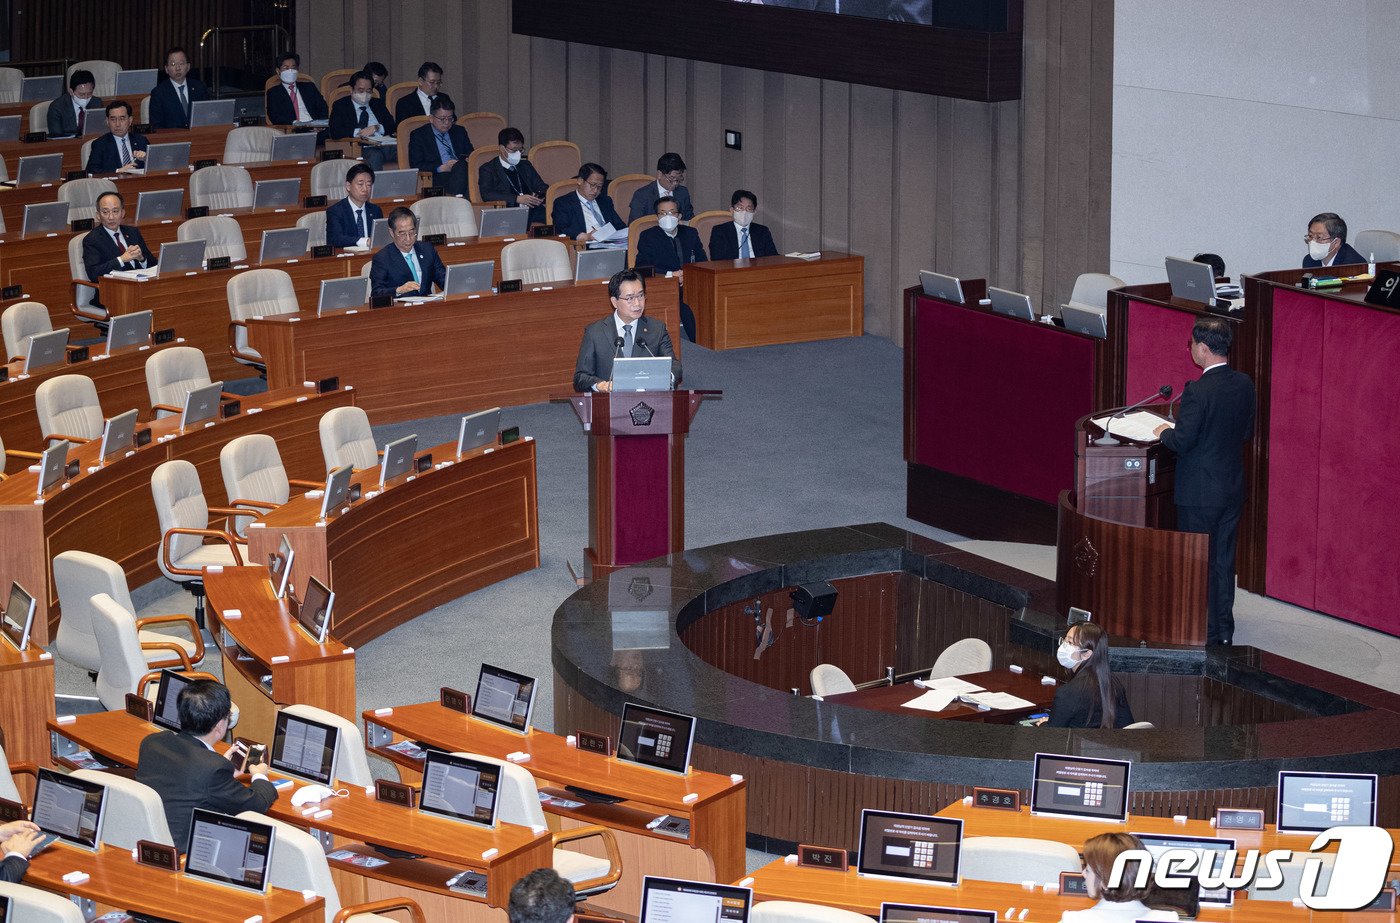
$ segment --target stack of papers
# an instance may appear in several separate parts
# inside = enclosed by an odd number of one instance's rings
[[[1009,710],[1034,707],[1035,703],[1005,692],[988,692],[984,691],[965,695],[960,697],[963,701],[976,706],[984,706],[996,710]]]
[[[817,259],[821,256],[821,251],[816,251],[814,252],[793,252],[785,254],[785,256],[809,261]]]
[[[1164,424],[1174,428],[1174,423],[1145,410],[1139,410],[1122,417],[1105,416],[1093,419],[1094,424],[1109,431],[1113,436],[1137,442],[1150,443],[1157,442],[1159,438],[1153,432],[1157,426]]]
[[[107,274],[108,277],[130,281],[141,281],[147,279],[158,277],[158,269],[154,267],[149,269],[133,270],[131,271],[119,270],[112,271]]]
[[[902,706],[927,711],[941,711],[959,697],[984,692],[983,688],[956,677],[945,677],[933,680],[915,680],[913,685],[929,690],[912,700]]]

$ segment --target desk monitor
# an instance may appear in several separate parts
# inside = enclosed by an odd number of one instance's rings
[[[191,105],[190,128],[209,127],[220,127],[232,125],[235,121],[235,98],[194,101]]]
[[[58,330],[33,335],[29,338],[24,369],[26,374],[54,365],[65,363],[69,330],[65,327]]]
[[[386,444],[381,461],[379,486],[382,490],[387,483],[412,471],[414,467],[417,441],[417,434],[412,434]]]
[[[416,168],[381,170],[375,174],[374,180],[373,197],[377,199],[396,198],[408,198],[416,196],[418,192],[419,172]]]
[[[180,220],[184,211],[184,189],[164,189],[164,190],[139,191],[136,210],[136,223],[140,225],[166,220],[174,222]]]
[[[62,74],[49,76],[27,77],[22,78],[20,102],[28,102],[53,101],[65,90],[65,78]]]
[[[525,206],[486,209],[481,213],[479,225],[479,237],[488,237],[523,236],[528,228],[529,207]]]
[[[278,772],[321,785],[330,786],[335,777],[335,756],[337,749],[339,729],[334,726],[291,714],[283,710],[277,712],[268,765]]]
[[[1215,299],[1214,269],[1208,264],[1182,258],[1167,257],[1164,262],[1173,297],[1213,306]]]
[[[1236,840],[1229,838],[1218,838],[1138,833],[1133,833],[1153,856],[1155,865],[1168,850],[1190,850],[1196,852],[1203,864],[1209,862],[1209,871],[1214,875],[1233,875],[1235,871],[1235,856]],[[1235,892],[1225,887],[1211,889],[1201,888],[1198,901],[1203,905],[1226,907],[1232,906]]]
[[[124,413],[108,418],[104,422],[100,451],[100,460],[104,462],[116,455],[134,447],[138,411],[133,409]]]
[[[219,411],[223,386],[223,381],[218,381],[190,390],[187,394],[181,417],[180,430],[192,425],[214,419]]]
[[[106,788],[99,784],[79,779],[41,767],[38,772],[33,808],[32,820],[43,832],[71,845],[94,852],[99,848],[101,829],[106,806]]]
[[[25,205],[21,236],[25,238],[66,232],[69,228],[68,213],[69,207],[67,202],[53,202],[49,203],[33,203]]]
[[[173,241],[162,244],[158,253],[157,267],[159,271],[168,275],[201,270],[204,265],[207,241],[203,239],[194,239],[187,241]]]
[[[493,287],[494,260],[447,265],[443,294],[448,296],[491,291]]]
[[[290,177],[255,181],[253,208],[293,207],[299,204],[301,181],[299,177]],[[266,237],[268,232],[264,232],[264,242]]]
[[[284,533],[280,538],[278,550],[269,554],[269,578],[274,590],[275,598],[280,599],[286,598],[295,557],[295,550]]]
[[[42,499],[47,491],[64,480],[66,474],[67,458],[71,444],[65,440],[44,450],[39,463],[40,471],[37,489],[37,498]]]
[[[1031,805],[1031,814],[1114,822],[1126,822],[1131,764],[1126,761],[1037,753],[1034,760]]]
[[[316,147],[317,134],[313,132],[307,133],[297,133],[279,134],[273,138],[271,149],[271,161],[309,161],[314,159]]]
[[[346,278],[322,280],[317,310],[318,316],[330,312],[362,308],[369,302],[371,280],[367,277],[354,276]]]
[[[857,868],[858,875],[884,877],[953,886],[960,881],[960,860],[963,823],[960,819],[862,809]]]
[[[1377,817],[1377,776],[1373,774],[1355,774],[1281,771],[1278,778],[1277,829],[1279,833],[1314,833],[1341,826],[1375,826]]]
[[[494,443],[498,437],[502,412],[500,407],[465,415],[461,420],[456,454],[459,457],[466,452],[476,448]]]
[[[422,791],[418,806],[421,812],[490,828],[495,827],[501,768],[492,763],[435,750],[428,750],[422,770]]]
[[[262,265],[272,261],[281,261],[300,258],[305,255],[309,248],[310,229],[303,227],[263,230],[259,261]]]
[[[1061,309],[1061,319],[1066,328],[1087,335],[1106,340],[1106,313],[1098,309],[1087,307],[1077,307],[1067,303]]]
[[[601,249],[599,250],[585,250],[578,253],[575,276],[575,282],[580,282],[609,279],[615,274],[626,267],[627,254],[625,249]]]
[[[22,116],[18,115],[10,115],[6,116],[0,116],[0,143],[14,142],[19,140],[21,127]]]
[[[632,358],[616,358],[613,363],[612,382],[614,392],[639,391],[663,391],[672,389],[672,361],[670,357],[637,356],[637,352],[645,352],[644,346],[636,346]]]
[[[1035,312],[1028,295],[994,287],[988,287],[988,294],[992,310],[998,313],[1031,321],[1035,320]]]
[[[17,582],[12,582],[7,603],[0,621],[0,632],[17,651],[22,652],[27,648],[36,607],[36,599]]]
[[[693,717],[628,702],[624,703],[617,749],[617,759],[668,772],[684,775],[688,770],[696,723]]]
[[[181,730],[181,722],[178,709],[178,696],[194,680],[172,669],[161,670],[152,712],[152,723],[165,729],[177,732]]]
[[[995,911],[888,903],[882,903],[880,910],[879,923],[997,923],[997,915]]]
[[[958,304],[966,304],[960,280],[955,277],[926,270],[921,270],[919,275],[924,295]]]
[[[335,595],[327,586],[314,576],[310,576],[308,582],[304,597],[296,607],[297,624],[316,644],[324,644],[331,620]]]
[[[16,179],[16,185],[29,185],[45,183],[57,183],[63,175],[62,161],[63,153],[23,156],[19,158]]]
[[[94,111],[90,111],[84,121],[83,128],[80,135],[85,138],[107,133],[107,127],[105,116],[100,108]],[[137,166],[140,166],[139,161]]]
[[[694,881],[644,876],[642,902],[639,923],[747,923],[753,892],[748,888]]]
[[[158,70],[153,69],[138,69],[118,71],[115,77],[115,96],[119,98],[126,96],[143,96],[151,93],[158,83]]]
[[[145,169],[149,176],[157,172],[183,171],[190,163],[191,142],[164,142],[148,145]],[[181,217],[178,214],[160,217]]]
[[[184,875],[256,893],[266,893],[268,886],[268,867],[275,839],[274,825],[231,816],[196,807],[192,816]]]
[[[350,483],[355,469],[350,465],[344,465],[331,470],[328,474],[324,489],[322,506],[320,512],[320,519],[324,520],[341,508],[349,491]]]
[[[375,219],[371,231],[370,248],[377,251],[389,245],[392,239],[392,232],[388,225],[388,220],[385,218]]]
[[[146,310],[127,314],[110,316],[106,350],[109,355],[114,351],[148,343],[150,338],[152,323],[152,310]]]
[[[487,664],[482,664],[476,690],[471,705],[472,717],[483,719],[520,733],[528,733],[537,684],[534,678]]]

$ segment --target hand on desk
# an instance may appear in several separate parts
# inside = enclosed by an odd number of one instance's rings
[[[138,261],[144,258],[141,248],[136,245],[129,245],[123,252],[120,258],[120,262],[124,263]]]
[[[517,204],[527,205],[532,207],[544,204],[544,198],[540,196],[525,194],[520,194],[516,196],[517,200]]]
[[[596,391],[606,393],[612,390],[612,381],[599,381],[595,387]]]
[[[420,288],[420,284],[412,280],[408,280],[396,288],[396,294],[401,295],[412,292],[416,292]]]
[[[594,236],[595,231],[587,231],[578,235],[577,235],[575,239],[580,242],[587,242],[592,240]]]
[[[28,857],[44,838],[37,825],[29,821],[14,821],[0,827],[0,855],[14,853]]]
[[[1153,436],[1160,438],[1164,431],[1173,428],[1168,424],[1164,423],[1155,427],[1153,431]]]

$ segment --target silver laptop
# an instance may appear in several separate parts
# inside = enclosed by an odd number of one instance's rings
[[[1098,309],[1090,308],[1081,308],[1066,304],[1061,309],[1061,318],[1066,328],[1084,334],[1106,340],[1106,314]]]
[[[253,208],[291,207],[299,204],[301,179],[294,177],[259,181],[255,183]]]
[[[219,413],[223,381],[218,381],[187,392],[180,423],[180,429],[212,419]]]
[[[109,355],[114,351],[148,343],[152,327],[152,311],[148,310],[127,314],[109,316],[109,326],[105,352]]]
[[[1209,305],[1215,301],[1214,269],[1210,265],[1181,258],[1167,257],[1165,263],[1173,297]]]
[[[608,279],[626,267],[627,253],[626,249],[604,249],[600,250],[587,250],[579,252],[576,266],[575,281],[580,282]]]
[[[320,512],[320,519],[326,519],[334,512],[342,508],[349,489],[354,470],[352,465],[346,465],[330,470],[324,488],[323,501]]]
[[[235,98],[194,101],[191,105],[190,128],[204,127],[226,127],[232,125],[235,121]]]
[[[63,153],[48,154],[24,156],[19,158],[15,182],[20,185],[57,182],[62,178]]]
[[[22,79],[20,102],[26,102],[52,101],[65,91],[65,78],[62,74],[36,77],[26,77]]]
[[[148,145],[145,167],[146,173],[177,171],[185,169],[190,163],[191,142],[166,142]]]
[[[494,443],[498,438],[502,413],[502,409],[498,407],[464,416],[460,422],[457,456],[476,448]]]
[[[88,109],[88,113],[84,120],[83,137],[88,137],[107,133],[105,114],[101,108],[96,109]]]
[[[444,294],[449,296],[490,291],[493,285],[494,260],[448,265],[446,271]]]
[[[100,452],[100,460],[104,462],[115,455],[133,447],[138,412],[135,408],[122,414],[105,419]]]
[[[317,312],[319,316],[328,312],[364,307],[369,301],[371,279],[359,276],[348,278],[322,280]]]
[[[374,176],[373,197],[377,199],[390,198],[405,198],[417,196],[419,171],[412,168],[379,171]]]
[[[314,159],[316,147],[317,136],[315,132],[281,134],[274,137],[271,148],[271,161],[309,161]]]
[[[392,233],[389,227],[387,218],[375,219],[371,232],[370,247],[374,250],[378,250],[389,245],[392,239]]]
[[[381,468],[379,486],[381,490],[387,482],[411,472],[414,467],[418,435],[414,434],[386,444],[381,462]]]
[[[42,498],[46,492],[65,478],[68,453],[71,445],[66,439],[44,450],[41,456],[39,464],[40,470],[37,488],[37,497]]]
[[[1031,303],[1029,296],[1019,293],[994,287],[988,287],[988,296],[993,310],[999,313],[1028,320],[1035,320],[1035,312]]]
[[[18,115],[0,116],[0,143],[14,142],[19,140],[23,116]]]
[[[136,224],[153,223],[164,220],[178,220],[183,214],[184,190],[179,188],[138,192]]]
[[[167,274],[202,270],[207,243],[203,238],[189,241],[178,241],[162,244],[158,256],[158,267],[160,272]]]
[[[258,262],[265,263],[272,261],[300,258],[309,250],[310,228],[294,228],[264,230]]]
[[[151,93],[157,84],[159,72],[155,69],[118,70],[115,79],[115,96],[119,98],[125,96],[143,96]]]
[[[936,298],[958,304],[966,304],[959,278],[925,270],[919,272],[924,294],[929,297]]]
[[[481,213],[479,228],[479,236],[484,237],[523,236],[526,232],[528,227],[529,208],[524,206],[517,207],[488,209]]]
[[[25,205],[21,237],[40,236],[51,233],[63,233],[69,230],[68,212],[70,206],[65,202],[54,202],[50,203],[37,203]]]
[[[65,362],[69,331],[67,327],[57,330],[32,336],[29,341],[24,370],[28,374],[40,369]]]
[[[672,389],[671,377],[672,361],[671,357],[635,357],[614,359],[612,379],[612,392],[639,391],[663,391]]]

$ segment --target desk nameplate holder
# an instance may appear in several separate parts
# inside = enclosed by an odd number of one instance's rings
[[[415,801],[415,790],[413,786],[384,779],[380,779],[375,782],[375,794],[376,800],[389,804],[410,809],[414,807]]]
[[[125,712],[145,722],[151,722],[153,717],[153,703],[136,693],[127,693],[125,697]]]
[[[1214,826],[1219,830],[1252,830],[1261,831],[1265,829],[1264,811],[1256,809],[1234,809],[1222,808],[1217,811],[1214,821]]]
[[[440,688],[440,703],[444,708],[469,715],[471,711],[471,698],[470,694],[444,686]]]
[[[134,850],[136,861],[141,864],[173,872],[180,872],[179,854],[175,847],[146,840],[138,840]]]
[[[1061,895],[1090,897],[1083,873],[1061,872],[1059,878],[1059,891]]]
[[[575,735],[577,749],[601,755],[605,757],[612,757],[611,739],[605,735],[600,735],[580,730]]]
[[[991,788],[973,787],[972,803],[975,807],[1019,812],[1021,807],[1021,793],[1016,790],[1007,790]]]
[[[807,845],[799,845],[797,854],[799,867],[838,871],[847,871],[849,867],[849,854],[844,848]]]

